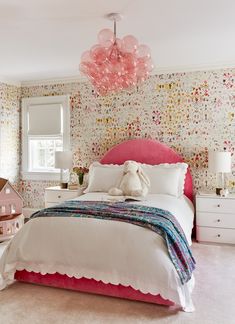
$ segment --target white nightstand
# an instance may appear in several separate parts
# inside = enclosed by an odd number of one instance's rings
[[[81,195],[82,195],[83,189],[62,189],[58,186],[54,187],[49,187],[45,189],[45,206],[46,208],[49,207],[56,205],[65,201],[71,199],[75,198]]]
[[[202,242],[211,242],[220,243],[235,244],[235,195],[229,195],[226,197],[221,197],[214,194],[209,195],[197,194],[196,199],[196,235],[197,241]]]

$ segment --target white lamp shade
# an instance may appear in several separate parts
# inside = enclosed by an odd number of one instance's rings
[[[72,166],[72,152],[70,151],[56,151],[55,154],[55,168],[66,169],[70,169]]]
[[[209,151],[208,160],[208,165],[209,171],[214,172],[230,173],[231,171],[231,152],[227,152]]]

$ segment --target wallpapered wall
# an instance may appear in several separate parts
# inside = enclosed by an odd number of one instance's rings
[[[7,85],[3,83],[0,83],[0,177],[8,178],[13,184],[17,189],[19,182],[19,177],[20,155],[20,101],[21,91],[20,87],[18,87],[11,85]]]
[[[213,71],[169,74],[153,76],[142,86],[132,91],[106,97],[97,97],[88,83],[71,83],[24,87],[20,88],[15,86],[0,83],[0,176],[8,178],[17,186],[18,184],[26,206],[35,207],[43,206],[44,198],[44,188],[56,184],[55,182],[37,181],[19,181],[20,147],[20,131],[19,127],[20,111],[20,98],[25,97],[70,94],[71,98],[71,141],[74,154],[74,164],[88,166],[92,161],[97,160],[112,146],[124,140],[132,138],[151,138],[160,140],[178,151],[190,165],[192,172],[196,189],[205,187],[212,188],[216,176],[207,172],[207,155],[208,149],[228,150],[234,153],[235,147],[235,69]],[[230,187],[235,186],[235,174],[230,176]],[[233,170],[235,170],[235,159],[233,154]]]
[[[216,176],[207,172],[207,157],[208,149],[228,150],[234,153],[235,145],[235,69],[213,71],[169,74],[153,76],[139,88],[132,91],[105,97],[97,97],[88,83],[77,83],[22,87],[22,97],[58,95],[71,94],[71,141],[74,154],[74,164],[88,166],[92,161],[97,160],[112,146],[124,140],[134,138],[153,138],[165,143],[178,151],[191,166],[195,188],[197,189],[205,187],[212,188]],[[56,184],[52,182],[21,181],[21,191],[27,206],[38,207],[43,205],[45,187]],[[230,175],[230,186],[234,185],[234,177]],[[235,169],[235,160],[233,155],[233,169]]]

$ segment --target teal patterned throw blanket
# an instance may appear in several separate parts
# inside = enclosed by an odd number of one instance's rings
[[[190,280],[192,272],[195,268],[195,261],[192,255],[184,233],[176,218],[169,212],[162,209],[140,205],[137,205],[125,202],[108,202],[86,201],[66,201],[66,202],[56,206],[44,209],[35,213],[31,216],[31,220],[38,217],[67,217],[90,218],[109,220],[121,221],[137,225],[151,230],[162,236],[165,240],[170,258],[173,263],[182,283],[183,284]]]

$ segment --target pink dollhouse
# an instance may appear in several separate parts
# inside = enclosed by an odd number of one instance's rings
[[[15,235],[18,230],[22,227],[24,222],[24,218],[22,214],[23,200],[17,191],[16,191],[8,180],[0,177],[0,241],[5,241],[3,240],[9,239]]]

